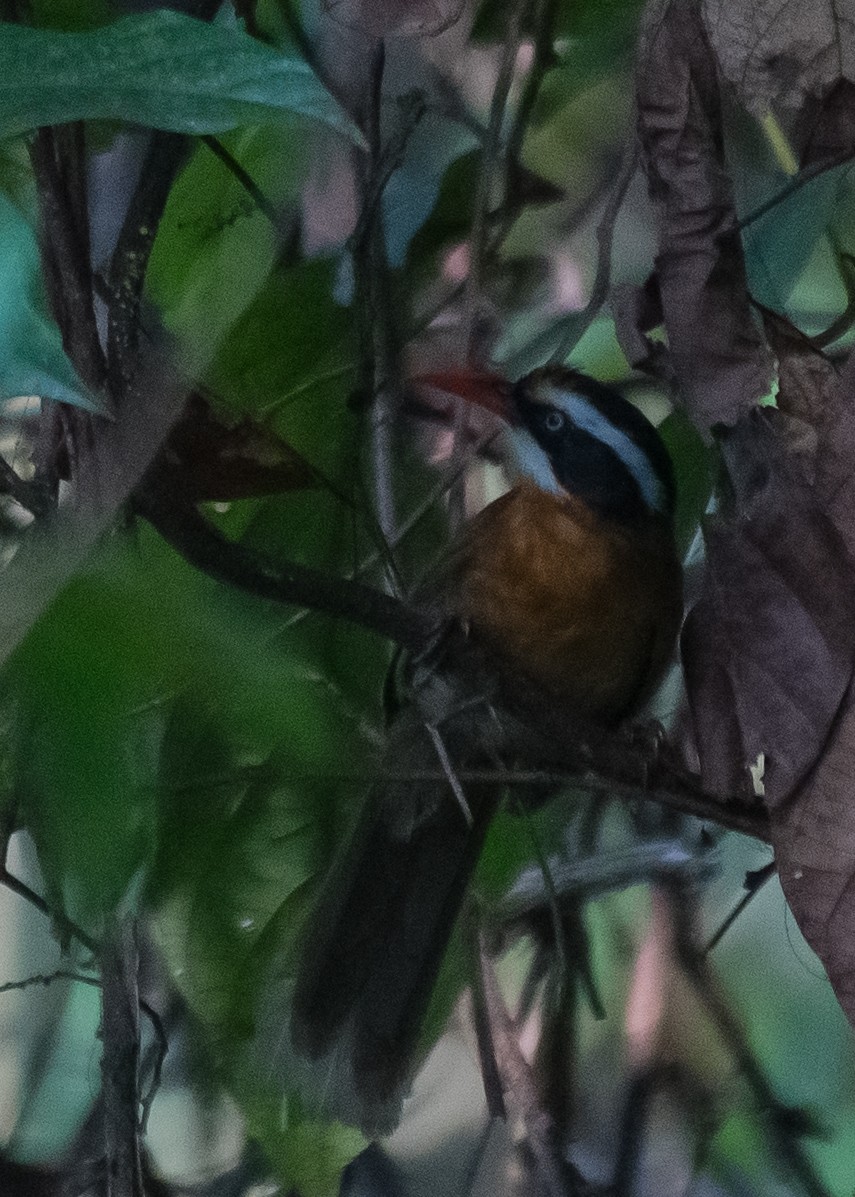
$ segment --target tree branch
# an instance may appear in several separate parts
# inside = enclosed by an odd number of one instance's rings
[[[187,158],[190,144],[184,135],[167,132],[154,132],[142,165],[139,182],[132,197],[110,264],[108,284],[110,295],[107,342],[110,384],[113,397],[118,403],[123,398],[128,382],[136,370],[140,332],[140,303],[149,260],[161,217],[176,176]]]
[[[145,1197],[140,1152],[139,1108],[140,1104],[139,1072],[140,1045],[138,974],[138,952],[134,922],[127,918],[121,921],[115,920],[106,935],[101,955],[102,999],[101,1037],[103,1044],[101,1065],[107,1197]]]
[[[102,387],[107,371],[95,320],[88,234],[88,226],[80,221],[85,218],[85,197],[73,196],[64,158],[62,140],[68,138],[68,130],[38,129],[30,145],[30,158],[37,186],[40,215],[41,250],[43,269],[50,306],[61,331],[64,348],[84,382],[96,392]],[[78,155],[81,149],[78,138],[73,144],[73,152]],[[80,176],[83,167],[78,163],[75,173]]]
[[[135,509],[191,564],[212,578],[264,599],[301,606],[347,619],[389,639],[414,652],[423,648],[434,627],[434,621],[421,612],[392,597],[364,584],[330,576],[318,570],[292,562],[276,562],[224,536],[188,499],[168,493],[153,474],[149,476],[133,497]]]

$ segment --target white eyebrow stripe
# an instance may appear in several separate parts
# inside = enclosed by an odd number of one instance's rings
[[[667,506],[667,495],[665,487],[644,450],[628,435],[605,418],[598,408],[583,396],[575,392],[563,390],[550,396],[550,402],[563,410],[575,425],[612,449],[635,480],[646,503],[653,510],[664,513]]]

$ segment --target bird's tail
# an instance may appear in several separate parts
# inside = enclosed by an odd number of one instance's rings
[[[385,759],[386,772],[395,779],[373,787],[354,835],[331,871],[307,928],[293,1003],[292,1040],[297,1054],[330,1063],[326,1112],[360,1124],[369,1133],[388,1130],[397,1120],[429,1000],[468,883],[476,863],[496,800],[492,787],[469,787],[470,821],[442,772],[434,738],[414,712],[407,712],[393,729]],[[336,1110],[336,1090],[350,1094],[346,1113]]]

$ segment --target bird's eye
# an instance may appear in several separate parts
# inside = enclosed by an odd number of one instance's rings
[[[546,430],[552,433],[556,433],[563,428],[565,421],[565,416],[560,411],[552,409],[544,416],[544,426]]]

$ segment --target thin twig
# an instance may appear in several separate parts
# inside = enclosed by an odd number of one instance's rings
[[[60,969],[48,974],[34,974],[24,979],[0,984],[0,994],[27,989],[39,985],[46,987],[59,980],[66,980],[78,982],[100,988],[100,978],[83,974],[73,970]]]
[[[564,363],[593,322],[607,298],[611,277],[612,249],[616,223],[628,189],[637,169],[639,160],[639,145],[634,137],[625,154],[618,174],[613,184],[597,228],[598,255],[596,272],[589,299],[584,309],[568,318],[567,329],[551,356],[551,362]]]
[[[746,876],[745,893],[726,917],[701,950],[701,956],[705,957],[715,948],[735,922],[764,886],[775,874],[777,870],[777,864],[773,861]]]
[[[0,883],[32,905],[53,922],[64,936],[75,939],[95,955],[101,948],[98,942],[63,913],[50,907],[43,897],[14,875],[4,865],[0,867]]]
[[[768,817],[763,809],[738,800],[704,792],[697,781],[675,775],[658,785],[644,787],[641,767],[635,784],[611,776],[605,770],[596,774],[569,768],[544,770],[517,768],[456,768],[456,775],[461,784],[550,789],[566,787],[610,801],[652,802],[674,811],[768,843],[771,837]],[[298,782],[331,785],[410,784],[414,785],[443,783],[448,779],[442,770],[407,769],[403,771],[386,770],[376,771],[289,773],[277,773],[277,777],[284,783]],[[176,792],[230,785],[247,777],[248,769],[242,769],[200,778],[169,789]]]
[[[155,1055],[151,1081],[146,1094],[140,1098],[140,1108],[139,1129],[141,1137],[146,1135],[152,1105],[161,1083],[163,1066],[169,1047],[168,1039],[161,1017],[146,1000],[140,999],[140,1008],[150,1021],[155,1037]]]
[[[473,1019],[487,1109],[491,1118],[507,1119],[507,1111],[497,1059],[485,989],[484,966],[485,953],[478,924],[476,907],[471,903],[464,913],[464,928],[468,945],[471,965]]]
[[[154,241],[172,187],[192,148],[192,140],[184,135],[156,129],[151,134],[138,181],[130,201],[110,263],[108,283],[110,295],[108,310],[107,353],[109,382],[114,399],[119,403],[123,399],[129,382],[137,371],[141,328],[140,311],[143,289]],[[211,21],[221,6],[221,0],[192,0],[188,11],[201,20]]]
[[[474,825],[473,815],[458,776],[455,770],[438,729],[432,724],[426,723],[424,726],[433,745],[441,766],[444,778],[448,783],[461,810],[467,825],[471,830]]]
[[[118,403],[123,398],[128,382],[136,372],[140,337],[140,306],[149,260],[161,218],[173,184],[190,151],[190,142],[184,135],[160,131],[154,132],[142,165],[139,182],[132,198],[111,260],[108,283],[110,295],[107,338],[109,371],[112,396]]]
[[[802,170],[777,192],[740,220],[737,227],[743,231],[758,221],[770,211],[782,203],[811,181],[822,174],[855,158],[855,153],[850,148],[826,159],[812,164]]]
[[[528,0],[515,0],[509,19],[496,82],[493,92],[486,133],[481,149],[481,160],[473,206],[473,214],[469,241],[470,251],[469,269],[464,294],[467,360],[478,362],[479,350],[478,339],[487,239],[488,216],[493,199],[496,177],[502,152],[502,130],[521,37],[522,12]]]
[[[381,199],[389,174],[383,146],[381,121],[386,57],[383,38],[374,42],[368,73],[367,102],[362,119],[368,151],[358,159],[361,197],[360,211],[351,241],[358,333],[358,398],[369,417],[369,434],[371,497],[370,509],[381,537],[388,543],[396,531],[396,506],[393,488],[392,399],[397,371],[398,339],[394,331],[389,292],[391,285],[386,257]],[[388,570],[387,581],[393,590],[396,586],[395,569]]]
[[[106,934],[100,958],[102,983],[101,1021],[100,1034],[103,1046],[101,1062],[104,1148],[108,1197],[145,1197],[141,1163],[139,1114],[140,1100],[139,1077],[140,1051],[138,969],[139,963],[135,926],[132,919],[114,920]]]
[[[569,959],[558,897],[550,863],[544,851],[532,820],[519,799],[517,799],[517,811],[525,823],[544,885],[553,933],[559,970],[559,981],[561,995],[566,991],[569,979]]]
[[[278,228],[280,223],[280,214],[273,202],[268,198],[250,174],[225,146],[220,139],[212,135],[207,134],[202,136],[201,141],[231,173],[274,227]]]
[[[523,10],[528,0],[516,0],[510,14],[497,77],[493,93],[486,132],[481,148],[480,168],[477,180],[469,242],[469,264],[463,295],[465,350],[467,362],[479,365],[482,354],[481,328],[484,276],[487,264],[488,222],[502,150],[502,129],[520,43]],[[468,411],[466,403],[457,403],[454,408],[452,449],[448,468],[457,479],[449,489],[449,519],[452,531],[459,527],[465,517],[465,478],[461,473],[460,464],[468,460],[467,443]]]
[[[36,483],[29,482],[21,478],[5,458],[0,454],[0,492],[7,494],[28,511],[35,515],[44,514],[47,509],[46,496],[43,488]]]
[[[726,998],[713,971],[698,945],[695,927],[697,915],[697,901],[692,883],[675,879],[670,882],[672,916],[674,924],[678,960],[722,1039],[753,1093],[759,1109],[763,1110],[776,1155],[790,1170],[810,1197],[830,1197],[829,1190],[820,1178],[810,1157],[794,1131],[800,1121],[806,1124],[806,1117],[781,1103],[757,1058],[751,1050],[745,1031]]]
[[[534,107],[547,73],[555,64],[554,34],[555,22],[559,7],[558,0],[536,0],[533,15],[533,24],[535,28],[534,50],[532,62],[512,120],[507,142],[507,160],[511,170],[519,163],[524,139]]]
[[[533,1162],[539,1189],[549,1197],[567,1197],[588,1192],[589,1188],[584,1179],[570,1163],[561,1157],[555,1125],[547,1110],[543,1107],[531,1069],[520,1048],[512,1020],[502,997],[492,963],[483,951],[481,958],[485,1001],[490,1023],[498,1070],[509,1112],[522,1122],[526,1137],[524,1141]]]

